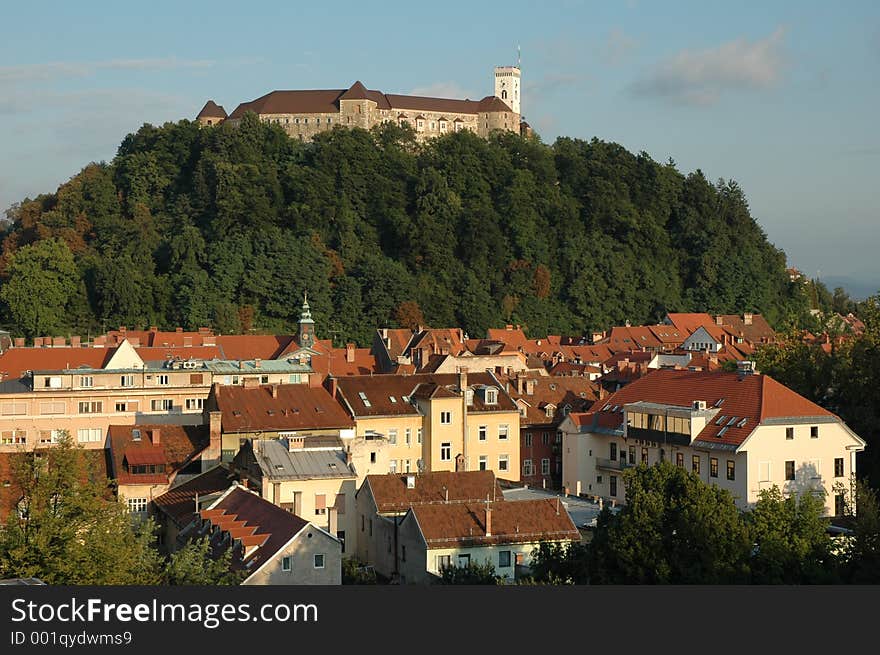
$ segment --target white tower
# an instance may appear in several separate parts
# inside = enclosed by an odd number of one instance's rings
[[[499,98],[507,104],[515,114],[521,114],[520,106],[521,94],[521,72],[519,66],[500,66],[494,68],[495,84],[495,96]]]

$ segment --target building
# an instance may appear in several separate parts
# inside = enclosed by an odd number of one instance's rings
[[[247,440],[233,460],[233,469],[240,480],[250,488],[256,488],[263,498],[299,516],[307,517],[309,521],[337,537],[342,545],[342,554],[353,553],[355,548],[355,498],[358,480],[351,457],[338,437],[314,437],[303,438],[259,439]]]
[[[518,436],[520,423],[518,408],[496,377],[489,372],[469,374],[465,369],[456,374],[435,374],[354,376],[337,379],[339,399],[353,418],[357,436],[383,435],[389,443],[389,469],[381,472],[414,472],[491,470],[504,479],[518,480],[520,467]]]
[[[479,502],[488,499],[494,501],[503,499],[503,494],[495,476],[491,471],[472,471],[468,472],[443,472],[373,475],[368,476],[358,490],[356,496],[357,557],[360,561],[370,564],[382,576],[396,581],[399,571],[398,525],[411,506],[425,504]]]
[[[533,552],[542,544],[565,545],[580,541],[580,535],[560,499],[551,500],[475,502],[412,505],[399,524],[400,583],[419,584],[429,583],[440,577],[444,567],[490,564],[496,573],[507,581],[513,581],[522,574],[527,574]]]
[[[118,496],[125,501],[132,513],[146,516],[149,504],[154,498],[166,492],[171,486],[204,471],[200,455],[210,445],[207,426],[190,426],[153,424],[149,425],[110,425],[108,432],[110,470],[108,476],[116,481]]]
[[[566,493],[597,497],[617,504],[625,501],[622,471],[641,464],[651,465],[664,460],[692,471],[703,480],[729,490],[740,507],[745,508],[756,502],[760,491],[777,485],[783,493],[815,493],[824,495],[827,514],[841,515],[846,494],[854,491],[856,454],[864,449],[866,443],[838,417],[767,376],[747,373],[699,372],[661,369],[651,372],[597,403],[588,413],[571,413],[559,427],[563,434],[563,483]]]
[[[213,100],[208,100],[197,116],[196,120],[203,126],[219,125],[221,123],[228,117],[226,112],[222,106],[218,106]]]
[[[181,536],[188,539],[209,538],[213,557],[217,557],[228,549],[232,550],[231,570],[246,572],[242,585],[341,585],[341,545],[338,539],[321,528],[263,499],[257,494],[234,482],[230,487],[204,509],[200,510],[196,518]]]
[[[494,68],[495,93],[480,100],[435,98],[392,94],[367,89],[359,80],[347,89],[297,90],[273,91],[255,100],[239,104],[224,122],[237,126],[246,113],[253,112],[263,121],[279,125],[292,137],[308,141],[318,134],[338,126],[367,129],[385,123],[411,126],[419,141],[466,129],[484,137],[497,130],[520,133],[521,73],[519,67],[504,66]],[[223,120],[223,110],[209,101],[198,116],[199,123],[205,124],[210,120]]]

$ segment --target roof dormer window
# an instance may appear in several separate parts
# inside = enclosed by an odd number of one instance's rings
[[[497,404],[497,389],[491,388],[485,390],[485,400],[486,404],[492,405]]]

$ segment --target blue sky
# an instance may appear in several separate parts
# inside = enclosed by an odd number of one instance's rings
[[[209,97],[230,110],[271,90],[289,88],[345,88],[359,78],[367,87],[392,92],[479,98],[492,93],[492,66],[515,62],[517,44],[522,46],[523,114],[547,143],[560,135],[616,141],[635,152],[643,150],[660,162],[672,157],[684,173],[700,167],[710,179],[733,178],[745,189],[753,213],[776,245],[786,251],[790,263],[811,276],[850,277],[876,290],[880,287],[880,203],[877,190],[880,165],[880,3],[764,2],[739,3],[630,0],[484,3],[344,2],[176,2],[124,3],[93,1],[83,3],[53,2],[15,3],[3,9],[4,35],[0,49],[0,210],[27,196],[54,189],[90,161],[110,160],[123,136],[143,124],[193,117]]]

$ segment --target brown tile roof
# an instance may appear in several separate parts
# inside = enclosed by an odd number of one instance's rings
[[[586,364],[578,364],[562,361],[552,366],[549,370],[549,376],[558,377],[582,376],[586,377],[590,374],[601,374],[603,370],[599,367]]]
[[[513,110],[502,100],[496,96],[485,96],[478,104],[478,110],[481,112],[512,112]]]
[[[153,500],[154,504],[166,514],[180,527],[186,526],[191,520],[195,513],[195,499],[197,495],[202,498],[214,494],[218,494],[228,489],[236,478],[234,474],[222,466],[215,467],[167,491]]]
[[[255,571],[263,564],[268,561],[299,532],[309,525],[306,520],[263,499],[258,495],[237,486],[218,502],[213,505],[207,516],[214,523],[222,526],[244,528],[241,533],[251,532],[239,538],[247,545],[260,545],[257,549],[246,558],[242,559],[241,547],[233,550],[232,570]],[[220,544],[222,530],[211,539],[215,554],[219,554],[223,549]]]
[[[519,327],[508,326],[505,328],[489,328],[487,331],[487,339],[494,341],[499,341],[505,344],[507,348],[518,350],[525,345],[528,340],[523,330]]]
[[[485,501],[487,497],[493,500],[504,498],[493,471],[449,472],[431,472],[416,474],[408,474],[415,477],[414,489],[407,489],[407,474],[368,475],[364,484],[368,484],[377,507],[379,513],[402,512],[411,506],[437,503],[450,504],[472,501]]]
[[[0,372],[3,380],[16,380],[24,376],[26,371],[37,371],[75,369],[81,366],[98,369],[103,367],[113,354],[116,349],[73,348],[69,347],[59,348],[25,348],[11,348],[0,354]]]
[[[412,330],[405,328],[396,329],[392,328],[384,328],[377,331],[380,341],[382,341],[387,352],[392,362],[396,361],[397,357],[405,352],[406,348],[414,334]]]
[[[222,335],[215,338],[221,349],[223,358],[230,360],[250,360],[255,358],[266,359],[274,359],[292,343],[295,343],[295,337],[291,335]]]
[[[312,369],[318,374],[337,376],[368,375],[379,371],[375,356],[366,348],[355,348],[353,355],[353,361],[348,361],[346,348],[332,348],[328,354],[312,355],[311,360]]]
[[[451,99],[415,96],[392,94],[384,94],[392,109],[401,110],[441,112],[464,114],[477,114],[479,110],[479,102],[468,100]]]
[[[108,430],[110,453],[112,464],[112,474],[120,484],[166,484],[172,481],[175,473],[191,461],[209,445],[209,436],[207,426],[188,426],[169,424],[146,424],[142,425],[111,425]],[[165,464],[165,473],[145,474],[131,474],[126,471],[125,462],[130,465],[153,464]],[[141,436],[139,440],[134,440],[133,430],[138,430]],[[153,440],[157,431],[160,440],[157,445]]]
[[[356,81],[353,85],[340,96],[338,100],[360,100],[369,99],[367,90],[360,81]]]
[[[580,540],[580,535],[565,508],[559,500],[541,499],[526,501],[501,501],[490,503],[478,503],[440,504],[414,506],[411,510],[416,519],[429,548],[447,548],[453,546],[486,545],[558,540]],[[486,536],[487,509],[491,511],[490,535]]]
[[[323,429],[344,429],[353,427],[354,423],[339,403],[322,387],[313,387],[303,384],[280,384],[248,388],[237,386],[227,386],[215,385],[214,391],[222,417],[222,428],[224,432],[239,432]]]
[[[24,456],[30,456],[32,452],[16,451],[18,452],[0,452],[0,524],[5,523],[10,513],[14,511],[23,494],[21,487],[17,484],[15,472],[17,458]],[[114,496],[109,484],[107,453],[105,449],[99,450],[79,450],[79,456],[83,458],[84,468],[87,478],[80,482],[91,481],[106,485],[105,496],[109,499]],[[51,461],[51,449],[41,448],[35,451]]]
[[[208,100],[197,116],[197,118],[220,118],[224,119],[228,116],[222,106],[218,106],[213,100]]]
[[[681,331],[690,334],[698,328],[702,326],[714,324],[714,320],[706,313],[668,313],[667,317],[672,324]]]
[[[445,395],[449,397],[447,392],[460,393],[458,389],[459,377],[457,373],[443,374],[402,375],[388,374],[369,376],[359,376],[339,377],[338,388],[342,401],[356,417],[377,416],[418,415],[418,410],[402,398],[412,396],[420,384],[432,384],[446,387]],[[498,395],[497,405],[484,405],[478,393],[474,394],[473,405],[469,407],[469,412],[492,411],[516,411],[516,406],[503,389]],[[468,373],[468,387],[489,386],[499,386],[489,373]],[[369,406],[362,400],[361,394],[365,395]]]
[[[723,398],[717,414],[695,439],[707,443],[716,443],[738,446],[749,436],[759,423],[769,418],[787,418],[838,417],[765,375],[739,375],[735,373],[713,372],[696,372],[680,370],[660,369],[641,377],[594,405],[597,416],[609,418],[616,427],[622,426],[623,413],[604,410],[639,401],[688,407],[696,400],[706,401],[708,408],[714,408],[717,402]],[[722,415],[726,417],[722,425],[718,423]],[[723,435],[719,436],[723,427],[727,427]],[[747,419],[743,425],[738,425],[743,419]],[[734,416],[736,421],[727,425]]]
[[[567,404],[572,412],[583,412],[591,408],[597,397],[597,386],[585,378],[572,377],[564,378],[539,377],[534,379],[533,394],[529,395],[525,386],[522,393],[517,392],[517,382],[515,378],[510,380],[510,395],[527,403],[526,414],[519,419],[521,427],[558,425],[565,417],[562,410]],[[548,417],[544,408],[549,404],[556,406],[557,410],[553,416]]]
[[[326,113],[338,113],[339,109],[338,100],[345,93],[346,89],[333,89],[329,90],[279,90],[273,91],[253,101],[240,104],[228,118],[235,119],[241,118],[248,110],[260,114]]]
[[[737,315],[721,315],[722,322],[721,326],[725,328],[729,333],[735,336],[741,336],[748,342],[753,345],[775,341],[775,332],[770,326],[761,314],[751,314],[751,324],[746,323],[743,316]]]
[[[197,332],[145,330],[136,330],[127,329],[123,330],[111,330],[106,333],[106,345],[113,346],[121,344],[127,338],[132,344],[137,343],[137,347],[184,347],[185,345],[196,346],[210,345],[211,340],[215,339],[212,331],[207,329]]]

